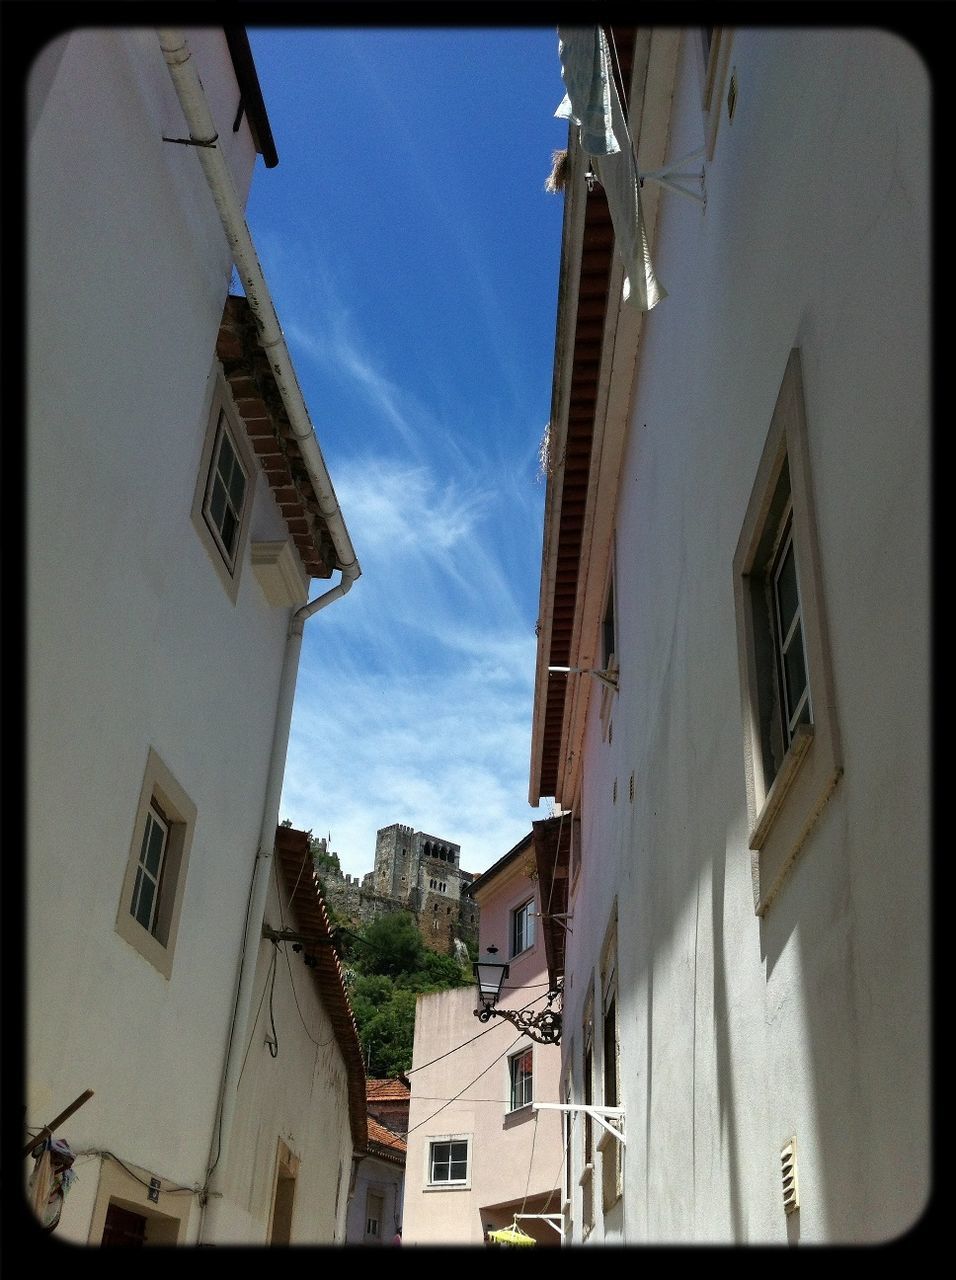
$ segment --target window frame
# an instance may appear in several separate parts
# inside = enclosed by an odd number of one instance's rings
[[[385,1195],[383,1189],[368,1187],[366,1191],[365,1223],[364,1238],[366,1242],[382,1243],[381,1229],[385,1216]],[[373,1214],[372,1199],[378,1201],[379,1210],[377,1218]],[[369,1229],[374,1222],[375,1230]]]
[[[251,518],[259,476],[259,465],[232,400],[232,394],[218,370],[214,375],[212,396],[207,418],[191,512],[192,522],[231,601],[235,604],[250,534]],[[231,449],[245,476],[245,486],[232,555],[228,551],[207,512],[207,508],[214,485],[216,464],[220,453],[219,442],[222,434],[228,438]]]
[[[602,1104],[606,1106],[620,1106],[620,1040],[617,1013],[618,1001],[617,934],[617,904],[615,900],[602,951],[601,964],[602,1058],[601,1076]],[[596,1144],[601,1155],[602,1209],[605,1214],[622,1198],[624,1145],[611,1133],[602,1128]]]
[[[171,974],[197,812],[195,805],[154,749],[150,746],[136,810],[131,840],[115,925],[116,932],[168,979]],[[134,895],[150,816],[158,810],[168,827],[166,846],[156,897],[151,914],[151,926],[147,929],[133,913]]]
[[[509,960],[517,957],[534,948],[536,941],[535,914],[534,915],[535,896],[533,893],[529,900],[524,901],[512,910],[510,914],[510,928],[509,932],[510,950]],[[518,948],[517,944],[519,940],[519,919],[523,920],[521,936],[524,941],[524,945]]]
[[[581,1173],[578,1180],[582,1191],[581,1212],[582,1237],[586,1239],[594,1228],[595,1222],[594,1199],[594,1124],[591,1116],[585,1112],[583,1118],[582,1154]],[[594,1047],[593,982],[585,1004],[582,1020],[582,1054],[581,1095],[584,1106],[592,1106],[594,1102]]]
[[[134,918],[150,933],[154,933],[162,895],[163,875],[169,850],[171,826],[156,799],[151,797],[146,813],[143,838],[136,869],[132,898],[129,909]],[[149,859],[154,831],[159,831],[161,840],[155,873],[150,867]],[[147,884],[153,886],[146,921],[142,918],[140,909],[143,903],[144,892]]]
[[[708,161],[713,158],[718,130],[724,105],[724,91],[727,80],[733,34],[732,28],[716,26],[712,28],[694,27],[690,32],[694,45],[694,54],[700,85],[700,101],[703,120],[705,156]],[[704,30],[711,30],[709,44],[705,43]]]
[[[471,1158],[472,1134],[454,1134],[430,1135],[425,1146],[425,1190],[439,1191],[456,1190],[471,1190]],[[450,1148],[456,1143],[464,1143],[466,1148],[465,1163],[466,1169],[464,1179],[444,1179],[436,1180],[434,1176],[435,1166],[434,1151],[437,1146],[449,1146],[449,1154],[447,1162],[450,1172],[452,1164],[461,1162],[452,1160]]]
[[[533,1103],[534,1060],[532,1045],[526,1045],[508,1057],[509,1108],[508,1114],[527,1108]],[[518,1080],[517,1072],[524,1059],[528,1059],[528,1068]]]
[[[764,916],[843,772],[813,496],[800,352],[795,347],[790,353],[745,516],[733,564],[748,823],[756,914]],[[792,542],[811,723],[796,723],[787,742],[781,715],[784,696],[772,628],[772,599],[766,580],[776,566],[788,532]]]

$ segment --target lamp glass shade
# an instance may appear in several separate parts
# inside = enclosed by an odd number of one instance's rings
[[[488,1005],[493,1005],[499,997],[504,978],[508,976],[508,965],[489,961],[476,961],[473,966],[474,973],[482,1003]]]

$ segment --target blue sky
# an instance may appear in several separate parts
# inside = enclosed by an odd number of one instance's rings
[[[255,29],[248,31],[279,156],[277,169],[257,167],[247,217],[363,574],[350,593],[307,623],[281,810],[294,824],[331,837],[344,869],[356,875],[372,868],[376,829],[398,821],[460,843],[464,868],[484,871],[545,815],[527,803],[531,716],[544,485],[538,473],[538,450],[549,417],[563,198],[543,191],[554,148],[566,146],[567,126],[552,115],[563,94],[554,27],[526,29]]]

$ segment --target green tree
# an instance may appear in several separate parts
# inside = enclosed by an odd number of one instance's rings
[[[411,1066],[417,993],[406,990],[396,990],[388,1002],[382,1004],[364,1025],[362,1039],[369,1075],[373,1077],[393,1077],[408,1070]]]
[[[393,978],[414,973],[420,968],[425,948],[414,920],[408,913],[389,913],[374,920],[361,931],[360,938],[364,945],[356,946],[354,956],[355,967],[368,974],[379,974]]]

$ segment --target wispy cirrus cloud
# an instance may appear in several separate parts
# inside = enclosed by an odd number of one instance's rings
[[[349,874],[363,874],[373,867],[376,830],[398,821],[460,843],[463,867],[482,871],[525,835],[539,813],[527,804],[530,687],[520,669],[512,672],[512,696],[503,699],[501,687],[476,677],[470,669],[440,680],[420,671],[380,688],[375,681],[354,677],[323,689],[318,679],[298,696],[281,810],[297,826],[332,835],[332,844]]]

